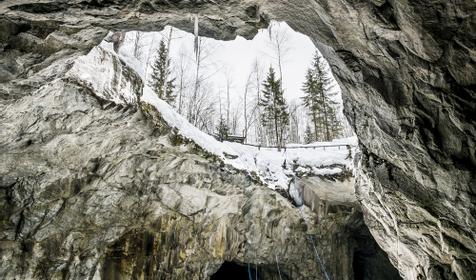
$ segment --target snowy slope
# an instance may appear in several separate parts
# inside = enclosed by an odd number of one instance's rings
[[[279,151],[277,149],[252,147],[236,143],[225,142],[224,145],[233,148],[238,155],[240,161],[245,162],[247,166],[251,166],[272,188],[277,186],[284,187],[288,186],[291,179],[295,175],[300,175],[305,174],[306,176],[317,175],[333,175],[341,173],[346,170],[353,170],[352,157],[354,151],[350,151],[343,147],[329,147],[324,150],[323,148],[306,148],[306,145],[292,145],[295,146],[300,146],[300,148],[291,149],[291,148]],[[349,139],[343,144],[352,144],[353,139]],[[308,146],[325,144],[325,145],[330,143],[314,143]]]
[[[175,112],[173,108],[154,94],[149,87],[145,87],[141,100],[153,105],[159,111],[166,122],[172,127],[176,127],[181,135],[193,141],[207,151],[220,157],[225,163],[229,164],[238,169],[245,170],[256,173],[265,182],[272,188],[281,187],[286,189],[294,175],[298,173],[310,175],[332,175],[340,173],[345,169],[349,170],[353,169],[352,157],[349,157],[349,153],[355,154],[352,148],[351,152],[344,147],[332,147],[312,149],[305,149],[306,145],[289,145],[297,148],[278,151],[277,149],[253,147],[237,143],[225,142],[219,142],[213,137],[201,131],[192,125],[182,116]],[[317,142],[306,146],[341,144],[347,144],[355,147],[356,138],[351,138],[339,139],[334,142]]]
[[[136,95],[140,96],[140,101],[148,103],[155,107],[169,126],[177,128],[182,136],[189,139],[207,151],[219,157],[226,163],[238,169],[257,174],[261,180],[271,188],[279,187],[287,189],[293,177],[298,174],[315,175],[331,175],[340,173],[344,171],[353,169],[352,158],[348,155],[353,153],[353,148],[350,152],[344,147],[332,147],[313,149],[305,149],[306,145],[289,145],[290,149],[279,151],[275,149],[254,147],[230,142],[219,142],[213,137],[201,131],[188,122],[184,117],[180,115],[168,104],[156,96],[148,86],[140,87],[134,86],[141,75],[144,75],[144,69],[135,58],[125,57],[123,53],[119,56],[113,52],[109,46],[103,43],[100,47],[94,48],[89,54],[78,59],[66,76],[90,87],[99,96],[119,104],[127,103],[137,105]],[[113,62],[115,58],[135,70],[139,75],[125,75],[114,73],[114,69],[123,73],[124,69]],[[348,138],[324,143],[314,143],[310,145],[329,145],[339,143],[355,146],[356,138]],[[137,81],[127,81],[127,78],[134,79]]]

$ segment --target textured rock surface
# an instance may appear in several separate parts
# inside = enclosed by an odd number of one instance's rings
[[[250,36],[270,19],[286,20],[293,28],[310,36],[329,60],[344,92],[346,115],[352,123],[361,143],[362,157],[357,191],[367,224],[382,248],[388,252],[392,262],[406,279],[472,279],[476,275],[475,164],[476,37],[476,4],[473,0],[450,1],[371,0],[367,1],[347,0],[254,1],[250,0],[210,1],[17,1],[0,1],[0,49],[0,95],[2,102],[2,151],[24,142],[11,152],[22,151],[34,146],[35,141],[52,139],[48,129],[29,140],[27,130],[38,123],[25,121],[21,125],[5,114],[30,114],[30,120],[39,119],[45,100],[54,96],[54,92],[41,96],[35,89],[63,74],[72,58],[98,44],[109,30],[158,30],[168,23],[187,30],[191,29],[190,15],[198,11],[203,34],[227,40],[238,34]],[[33,152],[22,156],[36,157],[38,164],[14,168],[12,164],[20,155],[2,159],[2,171],[24,170],[21,177],[60,173],[61,168],[51,166],[52,154],[44,153],[42,157]],[[76,110],[75,126],[63,125],[69,118],[55,120],[51,127],[77,136],[76,126],[86,123],[83,119],[87,116]],[[2,186],[5,191],[4,201],[13,201],[8,187],[15,184],[2,174]],[[58,117],[63,116],[70,101],[58,107]],[[26,185],[20,189],[35,189],[39,187]],[[33,198],[22,197],[25,205]],[[87,98],[82,95],[74,95],[76,99]],[[82,111],[92,108],[90,102]],[[72,158],[62,159],[62,165]]]
[[[321,47],[329,58],[335,72],[339,78],[344,92],[346,114],[353,125],[361,144],[362,156],[357,192],[364,211],[367,224],[383,249],[389,253],[392,262],[406,279],[472,279],[476,277],[475,150],[475,128],[476,94],[475,90],[476,6],[475,1],[317,1],[312,11],[303,11],[297,19],[287,16],[300,7],[289,5],[271,12],[289,20],[291,25],[332,48]]]
[[[328,210],[325,205],[333,202],[333,198],[321,197],[322,208],[311,212],[304,207],[298,211],[286,198],[253,180],[251,176],[225,165],[215,156],[209,154],[168,127],[154,107],[139,101],[143,80],[116,56],[96,47],[90,54],[100,63],[91,67],[91,60],[68,58],[57,63],[68,66],[62,77],[45,83],[37,90],[20,98],[4,99],[1,104],[0,175],[1,196],[0,275],[6,279],[208,279],[225,260],[242,264],[251,263],[257,268],[262,279],[277,279],[276,261],[282,274],[290,279],[324,279],[325,273],[334,279],[353,279],[354,255],[360,261],[369,259],[359,265],[364,275],[396,275],[395,271],[389,273],[390,264],[369,235],[355,204],[347,204],[345,209]],[[100,85],[91,83],[92,68],[104,70]],[[42,70],[44,75],[57,76],[56,63]],[[316,262],[316,251],[322,263]],[[373,269],[380,266],[386,269]]]

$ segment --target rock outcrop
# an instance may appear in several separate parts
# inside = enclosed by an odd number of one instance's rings
[[[153,105],[141,101],[142,79],[117,56],[101,48],[95,48],[87,57],[70,57],[46,67],[41,74],[52,77],[35,91],[18,98],[4,99],[1,105],[2,126],[0,173],[1,198],[0,275],[5,279],[209,279],[226,260],[244,266],[249,263],[262,279],[276,279],[280,274],[287,279],[353,279],[354,267],[357,262],[360,275],[396,275],[386,257],[370,236],[356,204],[349,203],[345,209],[297,209],[289,199],[272,190],[253,177],[228,165],[170,127]],[[332,203],[333,199],[321,196],[320,204]],[[347,194],[352,196],[354,190],[346,188]],[[61,74],[56,70],[67,65]],[[94,76],[102,72],[101,80]]]
[[[109,30],[158,30],[169,24],[187,30],[192,30],[191,15],[199,13],[202,35],[228,40],[238,34],[249,38],[271,19],[286,20],[291,27],[310,36],[329,61],[342,87],[346,113],[359,139],[362,153],[357,181],[357,192],[367,226],[379,244],[389,255],[391,261],[405,279],[473,279],[476,274],[475,168],[476,32],[476,4],[473,0],[450,1],[369,0],[365,1],[304,0],[150,1],[62,1],[6,0],[0,2],[0,72],[1,128],[0,132],[2,207],[2,263],[10,262],[18,271],[4,271],[9,268],[2,265],[3,273],[33,273],[33,266],[46,273],[65,273],[65,277],[84,277],[93,271],[78,265],[94,259],[85,257],[94,255],[98,244],[120,234],[121,224],[135,221],[144,233],[145,245],[151,239],[146,230],[176,224],[165,220],[153,224],[139,223],[142,211],[150,210],[154,201],[146,204],[139,199],[150,188],[156,175],[140,164],[156,157],[169,164],[172,153],[197,165],[203,158],[162,143],[148,136],[157,130],[132,108],[114,106],[107,111],[81,86],[57,78],[61,78],[78,55],[86,53],[103,39]],[[52,259],[57,268],[15,263],[29,254],[37,260]],[[87,200],[92,191],[106,201],[111,200],[114,207],[107,215],[95,200]],[[84,236],[84,226],[105,231],[101,237]],[[52,250],[58,240],[70,245],[68,250],[59,253]],[[102,189],[119,193],[138,192],[133,196],[107,196]],[[126,220],[115,220],[122,208],[129,209]],[[33,236],[40,241],[37,245],[17,240]],[[41,240],[53,232],[62,238]],[[75,251],[76,245],[93,251]],[[149,206],[130,208],[129,204]],[[74,211],[69,215],[62,215],[62,211]],[[53,82],[48,89],[39,87]],[[168,156],[158,156],[163,149]],[[148,145],[137,145],[141,140]]]
[[[311,36],[328,59],[343,88],[345,113],[359,138],[362,154],[357,182],[357,193],[363,209],[366,222],[375,238],[405,279],[473,279],[476,275],[475,166],[475,143],[476,135],[474,116],[476,109],[475,77],[476,25],[476,3],[469,1],[448,2],[444,1],[318,1],[305,5],[288,3],[279,9],[269,6],[269,13],[288,21],[291,26]],[[291,17],[298,10],[300,17]]]

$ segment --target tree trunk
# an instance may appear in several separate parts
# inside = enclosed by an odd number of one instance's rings
[[[326,101],[325,96],[323,90],[322,90],[321,94],[323,102],[324,122],[323,120],[323,122],[325,127],[326,137],[325,141],[330,141],[330,137],[329,126],[328,114],[326,106]]]
[[[246,88],[244,94],[244,131],[243,136],[245,137],[245,141],[246,141],[248,126],[247,109],[247,97],[248,85],[247,83]]]
[[[227,126],[230,126],[230,84],[228,76],[227,78],[227,84],[226,88],[227,87],[226,91],[227,95]]]
[[[182,114],[182,103],[183,87],[183,73],[180,74],[179,92],[179,96],[178,113],[181,114]]]
[[[164,79],[163,88],[164,98],[167,91],[167,85],[169,64],[169,54],[172,37],[172,32],[173,30],[171,26],[168,37],[167,46],[166,52],[167,56],[165,68],[165,75]]]
[[[314,129],[315,129],[314,133],[315,139],[313,140],[318,141],[318,128],[317,124],[318,124],[315,110],[313,110],[312,116],[313,114]]]
[[[281,149],[281,145],[279,140],[278,123],[277,117],[276,113],[274,118],[275,124],[275,128],[276,140],[276,144],[278,148],[278,151],[282,150]]]

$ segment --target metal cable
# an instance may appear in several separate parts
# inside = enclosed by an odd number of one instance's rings
[[[323,272],[326,279],[326,280],[330,280],[330,278],[328,274],[324,264],[322,260],[319,255],[318,251],[313,238],[311,237],[313,236],[308,235],[307,237],[308,241],[312,246],[313,247],[316,259],[320,266]],[[302,219],[306,222],[304,223],[308,224],[306,218],[305,220],[304,214],[302,211],[303,206],[299,208],[299,214],[300,212]]]
[[[280,280],[282,280],[282,279],[279,266],[278,261],[277,255],[275,253],[275,258],[277,267]]]

